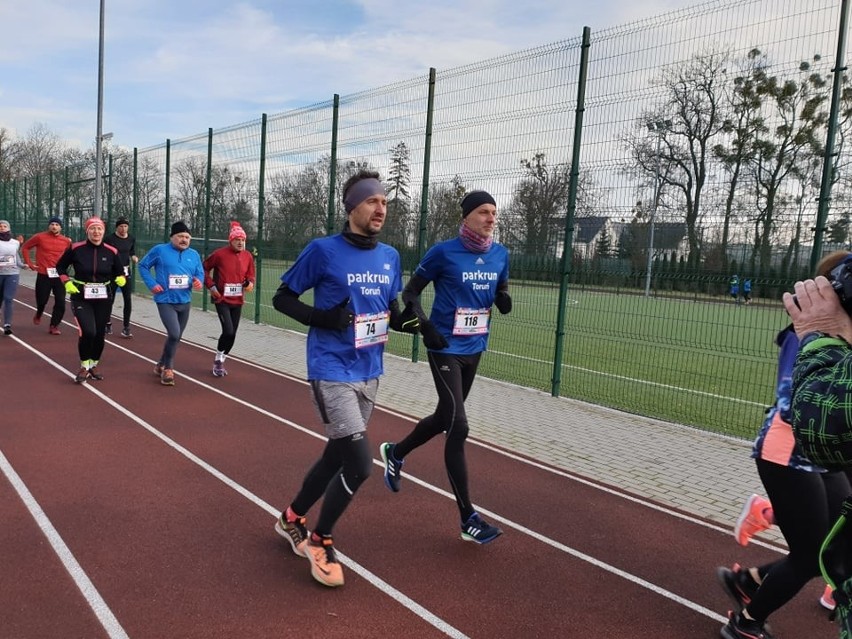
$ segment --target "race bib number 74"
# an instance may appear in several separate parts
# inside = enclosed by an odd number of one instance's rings
[[[355,334],[355,348],[361,348],[384,343],[388,341],[389,312],[385,311],[378,313],[357,315],[354,322]]]

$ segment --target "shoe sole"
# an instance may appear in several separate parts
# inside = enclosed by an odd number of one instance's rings
[[[740,532],[742,527],[750,514],[752,505],[755,500],[759,498],[758,494],[753,494],[748,498],[735,524],[733,533],[737,543],[744,547],[748,545],[750,539],[740,540]]]
[[[307,556],[302,547],[305,542],[305,540],[297,545],[289,534],[280,526],[280,520],[276,520],[274,529],[277,534],[288,541],[295,555],[302,557]]]
[[[383,475],[385,486],[393,492],[399,492],[400,490],[399,486],[394,487],[389,477],[390,475],[388,468],[388,459],[386,449],[386,445],[382,444],[380,447],[380,455],[383,461],[385,467],[385,471]]]

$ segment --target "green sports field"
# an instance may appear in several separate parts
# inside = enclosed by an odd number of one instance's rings
[[[776,354],[773,337],[788,322],[779,301],[758,300],[750,306],[736,304],[728,297],[703,298],[643,297],[640,290],[627,293],[568,289],[560,390],[561,395],[652,417],[750,439],[762,421],[763,411],[773,400]],[[479,369],[482,375],[550,392],[554,373],[558,287],[539,284],[520,284],[513,281],[511,290],[514,302],[513,312],[505,317],[494,311],[489,349]],[[306,328],[272,309],[271,299],[287,263],[264,261],[259,320],[264,323],[301,331]],[[392,333],[387,352],[411,359],[413,355],[411,336]],[[244,310],[247,319],[254,319],[255,309],[251,299]],[[428,309],[431,299],[431,286],[424,292],[423,305]],[[421,345],[419,359],[426,355]]]

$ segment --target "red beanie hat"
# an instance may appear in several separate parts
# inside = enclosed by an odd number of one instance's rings
[[[240,238],[245,240],[247,237],[245,232],[237,221],[232,221],[230,230],[229,235],[229,241]]]
[[[100,226],[105,229],[105,224],[101,218],[97,217],[89,217],[85,222],[85,230],[87,231],[92,226],[96,225]]]

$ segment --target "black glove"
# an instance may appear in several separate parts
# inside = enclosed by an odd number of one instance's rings
[[[431,350],[441,350],[448,347],[448,343],[445,337],[437,330],[430,320],[423,320],[420,324],[420,331],[423,338],[424,345]]]
[[[354,318],[354,313],[347,308],[351,298],[347,298],[336,306],[329,309],[314,309],[310,316],[309,325],[315,327],[341,331],[347,329],[351,324]]]
[[[508,292],[504,291],[498,291],[496,294],[494,303],[501,314],[507,314],[511,312],[512,308],[512,299]]]
[[[391,328],[396,331],[413,334],[418,334],[420,331],[420,322],[419,318],[415,312],[412,304],[408,304],[403,311],[397,314],[391,313]]]

